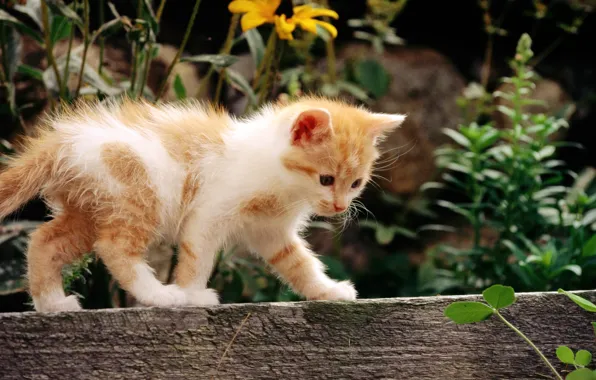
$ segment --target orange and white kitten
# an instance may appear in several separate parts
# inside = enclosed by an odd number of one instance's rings
[[[310,97],[286,104],[269,105],[247,119],[237,119],[220,110],[196,103],[156,105],[128,100],[108,104],[80,105],[50,117],[39,136],[30,140],[23,153],[12,159],[7,170],[0,174],[0,218],[4,217],[34,196],[41,194],[53,211],[54,218],[32,233],[27,255],[29,287],[36,311],[80,310],[77,298],[64,292],[61,279],[61,267],[93,250],[101,259],[120,285],[144,305],[167,306],[218,304],[218,295],[207,286],[216,254],[223,245],[232,241],[242,243],[259,255],[296,291],[308,299],[331,300],[355,300],[357,293],[350,281],[338,282],[328,277],[322,264],[309,249],[299,234],[311,215],[331,216],[344,212],[369,180],[373,164],[379,155],[376,147],[382,136],[400,125],[406,116],[374,113],[334,100]],[[179,245],[179,255],[174,284],[166,285],[157,280],[143,256],[150,246],[165,240]]]

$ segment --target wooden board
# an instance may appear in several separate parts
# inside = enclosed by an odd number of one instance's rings
[[[213,307],[172,309],[145,308],[85,311],[69,313],[18,313],[0,314],[0,379],[368,379],[542,379],[553,376],[532,349],[517,335],[496,318],[472,325],[454,325],[443,316],[444,307],[456,300],[478,300],[476,296],[433,297],[362,300],[353,303],[331,302],[315,302],[227,305]],[[561,371],[565,368],[554,358],[557,345],[565,344],[574,349],[588,349],[596,355],[596,343],[591,321],[596,321],[596,314],[585,312],[566,297],[555,293],[518,294],[518,302],[502,313],[535,342]],[[587,299],[596,300],[596,292],[580,292]]]

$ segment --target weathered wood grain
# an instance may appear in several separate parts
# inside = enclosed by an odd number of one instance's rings
[[[478,296],[436,297],[363,300],[351,303],[329,302],[223,305],[214,307],[173,309],[145,308],[46,314],[30,313],[0,315],[0,379],[353,379],[537,379],[552,378],[547,368],[525,342],[496,319],[472,325],[454,325],[443,316],[443,309],[454,300],[474,300]],[[587,349],[596,353],[595,336],[590,322],[596,320],[596,315],[585,312],[564,296],[554,293],[518,294],[518,302],[502,313],[524,332],[556,363],[554,350],[560,343],[576,349]],[[582,293],[587,299],[596,300],[596,292]],[[237,331],[236,338],[222,360],[222,355]],[[239,326],[248,314],[248,319],[238,332]]]

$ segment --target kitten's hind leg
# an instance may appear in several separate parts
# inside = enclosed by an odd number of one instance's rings
[[[209,222],[198,212],[191,214],[184,227],[178,253],[178,262],[175,271],[175,281],[186,294],[188,305],[202,305],[219,304],[219,299],[215,290],[207,288],[207,283],[212,272],[216,254],[222,242],[223,238],[222,233],[213,227],[214,221]]]
[[[27,255],[29,291],[33,300],[35,310],[41,312],[72,311],[82,309],[75,295],[71,295],[67,297],[63,289],[61,271],[63,266],[72,262],[91,250],[95,235],[94,225],[89,216],[76,210],[66,210],[52,220],[44,224],[31,234]]]
[[[95,244],[95,251],[101,258],[110,272],[122,288],[130,293],[142,304],[148,306],[179,306],[186,304],[186,297],[183,291],[176,285],[164,285],[155,277],[153,269],[145,262],[144,256],[152,239],[152,231],[141,224],[135,224],[129,220],[118,219],[98,228],[98,238]]]

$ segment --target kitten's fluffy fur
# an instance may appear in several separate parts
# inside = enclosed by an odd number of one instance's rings
[[[373,163],[378,157],[376,146],[380,137],[402,123],[405,116],[372,113],[338,101],[321,98],[304,98],[289,104],[267,106],[250,118],[237,120],[220,110],[194,103],[156,106],[127,100],[106,105],[82,105],[49,117],[41,135],[30,141],[22,154],[12,160],[8,169],[0,175],[0,219],[40,193],[54,211],[54,218],[32,234],[28,252],[28,275],[30,292],[37,311],[78,310],[80,306],[75,296],[66,296],[61,283],[61,268],[86,252],[95,251],[121,286],[143,304],[161,306],[218,304],[217,294],[207,287],[216,252],[226,242],[239,241],[261,256],[296,291],[309,299],[352,300],[357,297],[352,283],[334,281],[325,274],[323,265],[307,247],[299,232],[311,214],[330,216],[343,212],[369,179]],[[179,244],[179,258],[173,285],[160,284],[143,258],[147,248],[163,239]],[[322,185],[321,175],[334,177],[333,185]]]

